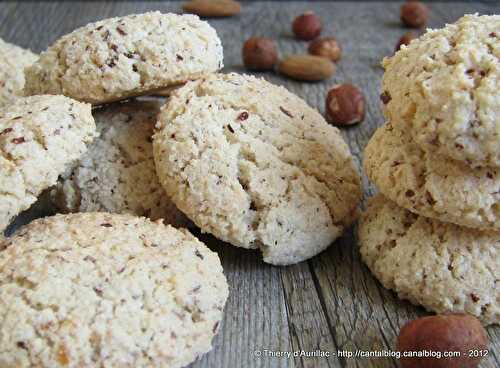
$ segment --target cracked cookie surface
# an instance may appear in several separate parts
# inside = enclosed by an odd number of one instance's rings
[[[370,180],[374,182],[381,192],[387,197],[406,209],[424,216],[469,227],[500,230],[500,170],[496,168],[472,168],[461,162],[442,158],[423,150],[413,142],[409,133],[396,128],[391,123],[387,123],[373,134],[364,151],[364,168]]]
[[[260,248],[266,262],[274,264],[289,264],[299,262],[315,255],[331,244],[354,219],[361,194],[360,179],[348,148],[337,129],[327,124],[321,115],[302,100],[285,89],[253,77],[235,74],[216,74],[200,80],[192,82],[174,92],[159,116],[153,143],[155,161],[160,181],[176,205],[204,231],[236,246],[247,248]]]
[[[385,71],[382,83],[385,119],[401,125],[401,130],[409,130],[415,141],[425,150],[464,162],[471,166],[500,166],[500,74],[500,15],[486,16],[466,15],[453,24],[448,25],[442,29],[430,30],[418,39],[405,46],[392,57],[384,59],[383,64]]]
[[[26,70],[26,93],[30,95],[43,93],[54,94],[63,94],[82,101],[98,104],[146,94],[157,90],[184,82],[218,70],[223,67],[223,54],[221,42],[213,28],[207,23],[192,15],[163,14],[159,12],[147,13],[107,19],[86,25],[59,39],[44,52],[42,52],[38,61]]]
[[[0,290],[0,367],[180,367],[188,364],[211,349],[211,341],[218,328],[229,291],[218,256],[188,232],[135,216],[100,213],[81,213],[37,219],[0,243]]]
[[[414,214],[398,206],[380,194],[369,200],[366,211],[361,217],[359,227],[360,252],[364,261],[373,273],[386,288],[394,290],[399,296],[436,313],[450,312],[471,314],[477,317],[486,325],[500,323],[500,287],[498,283],[500,276],[499,254],[500,248],[500,232],[484,231],[456,226]]]
[[[23,90],[25,82],[24,72],[24,68],[30,65],[37,60],[38,56],[29,50],[20,47],[6,42],[0,38],[0,107],[2,107],[12,103],[17,98],[24,96]]]
[[[57,206],[65,212],[94,212],[99,211],[117,213],[129,213],[150,218],[154,220],[161,218],[167,223],[177,226],[186,226],[189,222],[186,218],[169,199],[158,180],[153,159],[152,136],[160,106],[158,101],[129,101],[124,103],[116,103],[98,110],[93,113],[99,135],[89,147],[87,152],[76,166],[61,176],[56,187],[51,193]]]
[[[21,212],[29,208],[36,200],[38,195],[45,189],[57,183],[58,175],[66,170],[81,157],[96,134],[96,129],[90,105],[78,102],[63,96],[45,95],[28,97],[20,97],[12,104],[0,110],[0,230],[3,231],[14,217]]]

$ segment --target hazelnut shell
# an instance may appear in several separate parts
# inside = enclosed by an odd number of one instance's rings
[[[400,14],[401,20],[405,25],[409,27],[418,28],[423,26],[427,23],[429,16],[429,11],[428,7],[424,4],[420,2],[416,1],[410,1],[405,3],[401,7]]]
[[[333,37],[327,37],[325,38],[320,38],[313,40],[310,44],[308,48],[308,52],[313,55],[325,57],[335,62],[339,60],[341,56],[341,49],[340,45],[337,40]]]
[[[245,42],[242,49],[242,56],[244,65],[247,69],[261,71],[272,70],[278,59],[278,54],[276,45],[274,41],[268,38],[252,37]]]
[[[350,84],[343,84],[332,87],[327,95],[325,105],[326,120],[333,124],[343,126],[350,125],[363,121],[365,114],[365,101],[363,93],[356,87]]]
[[[416,351],[453,352],[457,351],[461,353],[459,357],[443,357],[439,358],[435,357],[402,357],[400,361],[402,368],[417,368],[421,367],[434,368],[449,368],[453,367],[470,368],[477,367],[482,357],[470,357],[469,350],[485,351],[488,345],[488,341],[486,333],[479,320],[473,316],[464,314],[449,314],[424,317],[409,322],[401,329],[397,343],[397,349],[401,352]]]
[[[399,51],[402,45],[407,45],[413,40],[417,38],[418,36],[416,33],[412,32],[408,32],[401,36],[401,37],[398,41],[395,48],[395,52]]]
[[[295,18],[292,25],[292,31],[298,39],[309,41],[319,36],[321,32],[322,27],[320,18],[314,13],[309,11]]]

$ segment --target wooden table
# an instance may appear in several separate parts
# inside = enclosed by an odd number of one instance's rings
[[[379,284],[360,260],[354,228],[323,253],[306,262],[286,267],[274,267],[263,263],[258,252],[241,250],[224,244],[209,236],[202,237],[221,257],[230,286],[230,294],[222,327],[213,344],[213,350],[195,363],[192,367],[396,367],[396,360],[389,358],[366,359],[332,356],[328,358],[307,357],[272,357],[264,351],[323,351],[394,350],[396,336],[401,326],[410,319],[425,314],[424,310],[399,299]],[[359,86],[364,92],[368,103],[365,122],[342,131],[359,165],[363,149],[375,129],[384,122],[379,105],[381,58],[391,54],[398,39],[406,31],[399,22],[399,2],[349,2],[343,3],[309,2],[252,2],[243,4],[242,15],[231,18],[210,20],[223,41],[226,71],[244,72],[240,54],[243,41],[253,35],[269,36],[277,40],[281,55],[305,52],[307,44],[293,39],[290,28],[292,19],[305,10],[312,9],[322,16],[324,22],[323,35],[335,35],[343,46],[343,55],[334,78],[322,83],[301,83],[288,80],[271,73],[260,75],[273,82],[284,85],[305,99],[313,106],[323,112],[326,90],[336,83],[349,82]],[[109,17],[155,10],[166,12],[180,12],[180,2],[147,2],[92,3],[80,2],[4,2],[0,4],[0,38],[40,52],[60,36],[86,23]],[[431,3],[430,27],[440,27],[455,20],[465,13],[500,14],[499,1],[487,3]],[[482,367],[500,367],[500,327],[487,328],[491,343],[489,357],[483,362]],[[44,212],[41,205],[17,221],[21,223]],[[374,189],[364,177],[365,198],[372,194]]]

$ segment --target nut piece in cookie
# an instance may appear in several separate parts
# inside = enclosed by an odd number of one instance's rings
[[[128,213],[148,217],[154,220],[162,218],[164,222],[177,226],[187,226],[189,221],[168,198],[158,180],[153,159],[152,135],[160,105],[158,101],[129,101],[124,103],[116,103],[94,111],[94,115],[99,136],[92,144],[86,154],[79,160],[78,164],[60,176],[57,186],[51,192],[58,207],[65,212],[95,212]]]
[[[383,286],[396,292],[401,299],[406,299],[415,304],[437,313],[466,313],[477,317],[484,325],[500,323],[500,291],[497,284],[500,272],[498,262],[500,255],[500,232],[471,229],[431,219],[411,213],[379,194],[369,200],[366,211],[361,217],[358,227],[358,236],[362,258],[376,278],[381,282]]]
[[[38,219],[22,228],[0,244],[0,314],[2,318],[0,360],[0,367],[72,367],[79,366],[100,367],[184,367],[211,349],[211,342],[219,328],[228,294],[228,286],[218,256],[188,232],[135,216],[103,213],[79,213]]]
[[[37,60],[38,56],[30,51],[4,41],[0,38],[0,107],[2,107],[12,103],[16,98],[24,96],[23,90],[25,82],[24,72],[24,68],[30,65]]]
[[[218,70],[223,67],[223,52],[221,42],[216,32],[211,26],[194,15],[163,14],[159,12],[147,13],[108,19],[86,25],[59,39],[40,55],[39,60],[26,70],[26,93],[30,95],[43,93],[62,94],[76,99],[94,104],[99,104],[147,94],[200,77]]]
[[[263,253],[265,262],[280,265],[296,263],[312,257],[326,248],[354,221],[361,194],[360,181],[352,156],[338,129],[328,124],[321,115],[302,100],[285,89],[255,77],[233,74],[215,74],[187,84],[174,92],[160,114],[153,143],[157,172],[161,183],[174,203],[202,230],[236,246],[247,248],[259,248]]]
[[[3,231],[14,217],[31,206],[43,190],[56,184],[58,176],[74,164],[86,151],[88,146],[96,135],[96,130],[94,120],[91,114],[91,106],[60,95],[40,95],[29,97],[19,97],[12,104],[0,109],[0,231]]]

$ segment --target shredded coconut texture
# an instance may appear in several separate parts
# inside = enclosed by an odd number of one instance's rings
[[[369,201],[366,213],[361,216],[359,227],[359,239],[362,258],[372,272],[386,288],[394,290],[401,297],[437,313],[451,312],[472,314],[480,319],[484,325],[500,323],[500,253],[500,232],[483,231],[461,227],[416,215],[399,207],[381,195],[377,195]]]
[[[465,163],[470,166],[500,166],[500,74],[500,15],[486,16],[466,15],[453,24],[448,25],[442,29],[431,30],[418,39],[405,46],[391,58],[384,59],[383,64],[385,71],[382,84],[385,116],[387,120],[400,125],[402,130],[409,130],[415,142],[424,149]]]
[[[124,103],[117,103],[93,112],[99,136],[92,144],[77,165],[60,177],[57,185],[51,193],[56,205],[65,212],[92,212],[99,211],[115,213],[129,213],[150,218],[154,220],[161,218],[167,223],[177,226],[187,226],[189,221],[170,200],[158,180],[153,159],[152,136],[160,106],[158,101],[129,101]]]
[[[364,165],[366,173],[384,195],[406,209],[424,216],[469,227],[500,230],[500,170],[496,168],[472,168],[464,163],[450,159],[445,159],[423,150],[413,142],[409,133],[396,128],[394,124],[388,123],[376,131],[365,148],[364,155]]]
[[[211,349],[211,341],[218,328],[229,291],[218,256],[185,230],[181,230],[134,216],[100,213],[81,213],[56,216],[34,221],[0,244],[0,292],[0,366],[5,368],[34,367],[180,367],[188,364]]]
[[[148,13],[108,19],[86,25],[61,38],[40,55],[40,59],[26,70],[26,93],[30,95],[43,93],[54,94],[61,94],[94,104],[99,104],[145,94],[217,71],[223,66],[223,54],[221,42],[213,28],[207,23],[192,15],[163,14],[159,12]]]
[[[302,100],[285,89],[253,77],[235,74],[216,74],[188,84],[175,92],[160,113],[153,144],[156,166],[160,181],[176,205],[204,231],[236,246],[247,248],[260,248],[266,262],[277,264],[295,263],[313,256],[329,246],[355,218],[357,206],[361,196],[360,179],[348,148],[337,129],[327,124],[321,115]]]
[[[23,89],[25,84],[24,69],[37,60],[38,56],[30,51],[4,41],[5,40],[0,39],[0,107],[8,105],[14,102],[14,100],[24,95]]]
[[[44,190],[56,184],[58,176],[74,164],[86,151],[88,146],[96,135],[96,128],[91,112],[91,106],[63,96],[42,95],[38,96],[18,98],[14,103],[0,110],[0,230],[4,230],[13,218],[22,211],[28,209],[36,200],[38,195]]]

